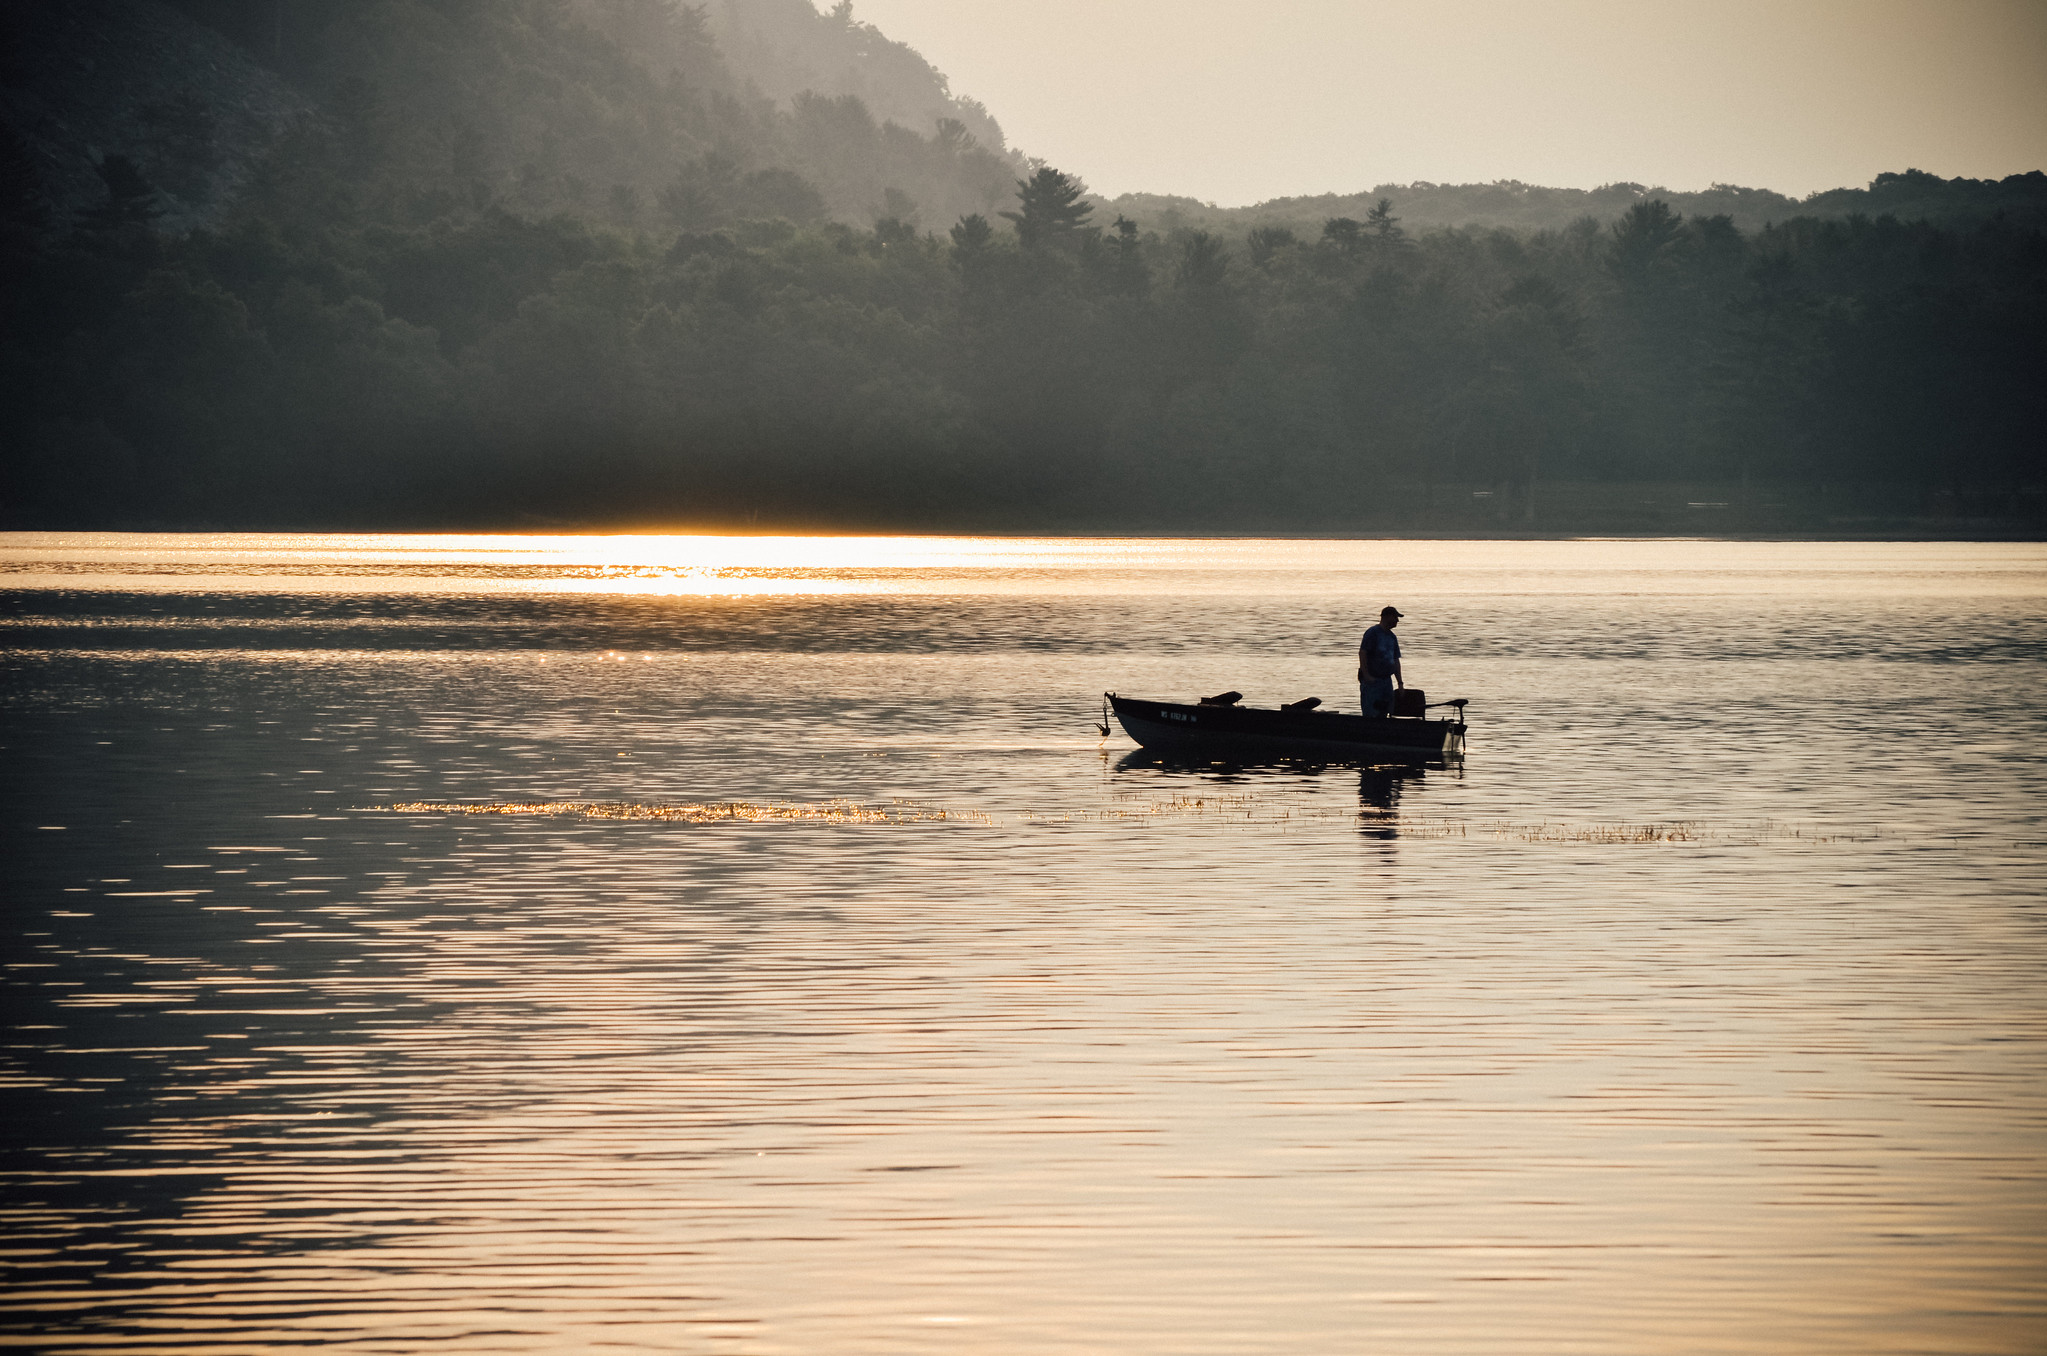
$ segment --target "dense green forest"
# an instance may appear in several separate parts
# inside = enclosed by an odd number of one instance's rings
[[[1793,530],[1962,518],[2038,525],[2047,473],[2047,237],[2036,217],[2003,210],[1795,217],[1754,230],[1641,193],[1620,214],[1549,227],[1415,227],[1390,193],[1351,214],[1210,228],[1089,198],[1078,179],[1010,152],[991,118],[840,5],[677,6],[658,0],[193,0],[183,8],[308,101],[211,209],[202,206],[241,147],[203,94],[146,106],[148,142],[97,159],[93,199],[70,211],[50,190],[35,129],[8,128],[0,147],[0,441],[8,447],[0,515],[6,526],[561,524],[1153,530]],[[756,67],[794,50],[840,83],[775,98],[720,45],[745,41]],[[1913,191],[1955,203],[1977,190],[1935,179]],[[929,117],[921,127],[878,116],[856,85],[885,107]]]

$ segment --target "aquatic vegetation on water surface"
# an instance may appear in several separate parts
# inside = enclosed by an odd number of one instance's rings
[[[1118,800],[1108,807],[1053,813],[1024,808],[1016,817],[1025,823],[1132,823],[1187,817],[1218,823],[1274,827],[1355,821],[1365,827],[1419,839],[1518,841],[1533,844],[1756,844],[1767,841],[1818,844],[1871,841],[1884,835],[1871,825],[1852,831],[1770,821],[1713,824],[1691,820],[1635,823],[1545,821],[1537,823],[1466,820],[1319,806],[1238,794]],[[999,824],[1001,817],[983,811],[922,806],[902,800],[879,806],[836,800],[820,803],[753,802],[749,801],[654,803],[575,801],[485,802],[408,801],[381,808],[391,812],[507,816],[570,816],[592,819],[694,823],[745,822],[805,822],[843,825],[932,823]]]
[[[989,823],[990,817],[976,813],[922,808],[903,803],[869,807],[845,800],[817,804],[759,803],[739,801],[706,803],[636,803],[551,801],[474,803],[444,802],[406,802],[387,807],[394,812],[484,815],[576,816],[599,819],[680,821],[688,823],[802,821],[839,824],[953,821]]]

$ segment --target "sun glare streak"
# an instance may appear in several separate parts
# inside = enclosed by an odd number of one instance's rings
[[[438,565],[484,565],[663,570],[674,572],[1055,567],[1098,568],[1105,558],[1136,563],[1147,559],[1165,563],[1201,543],[1140,539],[808,535],[732,536],[709,534],[606,535],[186,533],[36,532],[0,534],[0,565],[17,560],[178,563],[228,565],[260,563],[305,564],[406,565],[428,558]]]

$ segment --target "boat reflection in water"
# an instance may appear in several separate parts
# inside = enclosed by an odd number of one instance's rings
[[[1376,764],[1360,770],[1359,809],[1359,831],[1367,837],[1390,841],[1400,837],[1399,818],[1400,800],[1411,784],[1418,790],[1429,769],[1425,763]],[[1436,766],[1454,776],[1462,776],[1462,758],[1447,760],[1438,760]]]
[[[1336,769],[1355,769],[1358,776],[1358,821],[1360,834],[1375,840],[1392,841],[1401,837],[1401,799],[1423,789],[1431,772],[1439,778],[1463,779],[1463,757],[1458,754],[1388,760],[1382,753],[1368,759],[1319,759],[1274,757],[1259,759],[1202,757],[1187,753],[1138,749],[1122,755],[1111,767],[1115,774],[1158,773],[1190,775],[1243,790],[1265,777],[1317,778]]]

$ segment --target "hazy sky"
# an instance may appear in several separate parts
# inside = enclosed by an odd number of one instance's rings
[[[1866,182],[1880,171],[1915,167],[1946,176],[1993,177],[2047,167],[2047,0],[856,0],[855,15],[918,50],[997,116],[1014,144],[1086,179],[1097,192],[1172,191],[1233,206],[1283,195],[1357,191],[1381,182],[1521,180],[1577,188],[1625,179],[1685,190],[1725,181],[1795,194]]]

